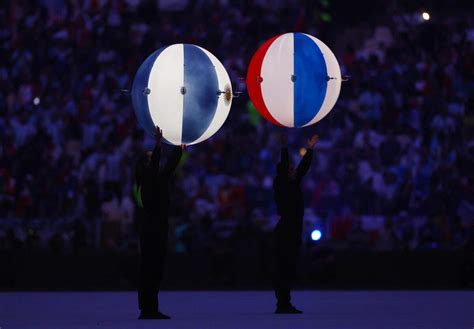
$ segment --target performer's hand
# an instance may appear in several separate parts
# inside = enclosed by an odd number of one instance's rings
[[[286,134],[284,133],[282,133],[280,137],[280,141],[281,147],[287,147],[288,142],[288,138]]]
[[[317,134],[313,135],[309,140],[308,138],[307,144],[307,148],[309,149],[313,149],[318,142],[319,140],[319,136]]]
[[[155,128],[155,140],[157,145],[160,145],[162,140],[162,131],[157,125]]]

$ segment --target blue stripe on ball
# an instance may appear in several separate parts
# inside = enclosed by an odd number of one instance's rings
[[[218,100],[217,92],[219,88],[217,74],[213,64],[207,55],[199,48],[193,45],[184,44],[184,85],[185,89],[183,115],[182,144],[188,144],[196,140],[206,131],[214,117],[217,108]]]
[[[327,72],[325,60],[321,51],[315,42],[305,35],[300,33],[294,33],[294,73],[295,77],[294,86],[294,127],[300,127],[306,124],[314,118],[319,111],[326,95],[327,83]]]
[[[166,47],[162,47],[150,55],[142,64],[139,68],[137,72],[133,83],[132,90],[132,97],[133,107],[138,121],[141,127],[143,127],[148,134],[154,136],[155,132],[155,126],[151,117],[148,104],[148,95],[144,91],[148,86],[149,77],[153,66],[157,58]]]

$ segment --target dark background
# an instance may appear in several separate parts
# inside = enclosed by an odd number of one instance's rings
[[[278,133],[288,132],[293,162],[299,160],[299,151],[309,134],[318,133],[320,138],[312,168],[303,185],[306,207],[299,286],[325,288],[472,288],[473,281],[474,167],[474,26],[472,1],[176,1],[4,1],[0,7],[0,289],[132,289],[135,284],[138,246],[132,192],[134,160],[141,151],[153,148],[153,142],[136,124],[129,96],[119,91],[129,89],[139,64],[157,48],[174,43],[195,43],[214,53],[228,70],[234,89],[244,93],[234,100],[230,115],[221,130],[208,141],[189,147],[176,175],[171,219],[169,266],[164,286],[177,289],[212,288],[271,288],[272,258],[272,230],[277,220],[271,185],[279,150]],[[243,81],[250,58],[262,42],[277,34],[292,31],[306,32],[322,40],[333,50],[344,74],[350,76],[333,111],[322,121],[306,129],[282,130],[263,120],[249,101]],[[320,241],[312,241],[309,234],[316,228],[323,233]],[[421,12],[428,11],[432,19],[423,22]]]

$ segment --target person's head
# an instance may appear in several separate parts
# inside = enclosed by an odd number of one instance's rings
[[[296,171],[294,166],[292,165],[294,164],[289,163],[288,168],[286,171],[284,167],[283,167],[281,163],[278,163],[277,166],[277,174],[281,176],[286,175],[290,179],[294,179],[296,174]]]
[[[294,165],[290,163],[288,167],[288,176],[290,179],[294,179],[296,174],[296,171]]]
[[[151,151],[146,151],[145,154],[145,165],[147,166],[151,163],[152,153]]]
[[[151,161],[152,153],[151,151],[147,151],[142,154],[138,159],[135,170],[135,179],[138,185],[139,184],[140,184],[143,173],[146,167],[150,165]]]

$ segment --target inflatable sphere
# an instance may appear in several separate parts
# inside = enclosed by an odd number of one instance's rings
[[[327,115],[335,104],[339,95],[341,86],[341,73],[337,60],[331,50],[322,42],[313,36],[302,33],[286,33],[267,40],[256,52],[252,58],[248,69],[246,82],[249,95],[254,105],[263,117],[274,124],[287,127],[302,127],[311,125],[317,122]]]
[[[214,55],[199,46],[188,44],[176,44],[158,49],[152,54],[140,65],[134,79],[131,93],[134,110],[139,124],[150,135],[155,135],[155,126],[162,128],[164,141],[172,145],[195,144],[204,141],[216,133],[226,120],[230,110],[232,99],[232,91],[229,77],[224,67]]]

